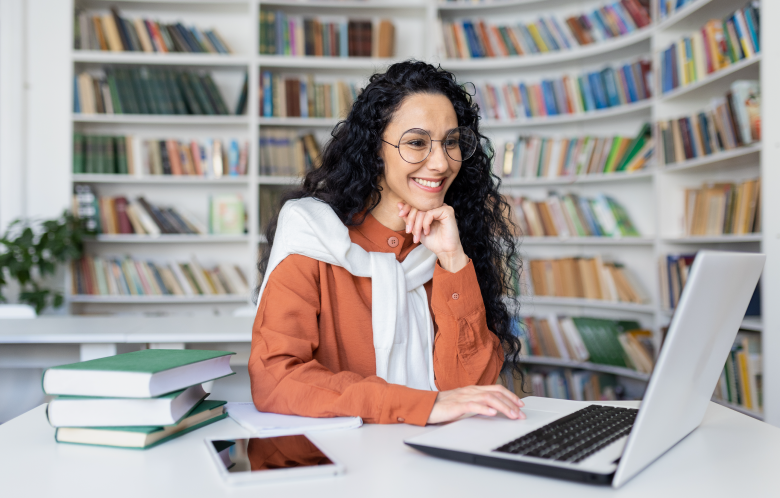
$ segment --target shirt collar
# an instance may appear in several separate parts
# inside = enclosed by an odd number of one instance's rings
[[[381,224],[369,211],[366,215],[362,224],[350,227],[356,230],[375,247],[371,249],[374,252],[381,252],[394,253],[397,257],[406,252],[408,248],[418,245],[413,242],[413,234],[406,234],[404,230],[394,231]]]

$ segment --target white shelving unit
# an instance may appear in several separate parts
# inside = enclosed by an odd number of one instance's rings
[[[337,119],[267,118],[257,116],[259,72],[265,70],[285,74],[323,73],[363,78],[395,61],[412,57],[440,64],[463,80],[515,81],[550,72],[579,71],[641,56],[651,57],[674,39],[701,26],[709,18],[722,16],[745,4],[738,0],[696,0],[667,19],[629,35],[586,47],[540,55],[462,60],[446,60],[438,51],[437,19],[472,17],[503,22],[557,12],[581,10],[604,3],[597,0],[499,0],[477,3],[412,0],[274,0],[268,1],[166,0],[120,2],[120,10],[129,17],[144,16],[216,26],[232,45],[236,55],[109,53],[71,50],[70,71],[61,81],[72,81],[75,70],[106,65],[173,65],[239,75],[248,74],[249,90],[246,116],[69,116],[68,138],[75,128],[90,132],[126,134],[135,132],[203,136],[232,134],[250,141],[248,177],[211,180],[181,177],[69,175],[66,187],[70,193],[73,183],[89,183],[101,193],[139,192],[180,199],[206,195],[210,192],[240,192],[245,195],[248,215],[248,235],[236,238],[146,239],[101,237],[89,243],[103,251],[149,251],[180,255],[185,250],[221,257],[227,252],[253,276],[258,247],[265,240],[259,229],[259,189],[293,185],[300,179],[258,175],[258,132],[265,126],[311,129],[324,138]],[[652,300],[645,304],[608,303],[535,297],[533,306],[563,313],[631,318],[654,330],[668,324],[669,314],[659,301],[657,261],[662,254],[706,248],[771,252],[762,287],[764,303],[780,300],[780,222],[768,214],[780,211],[780,197],[772,193],[780,183],[780,176],[771,165],[780,163],[780,152],[755,145],[670,166],[658,166],[632,174],[595,175],[526,181],[503,179],[504,192],[539,197],[550,188],[587,194],[605,191],[626,206],[643,236],[632,238],[571,237],[524,237],[520,249],[526,256],[549,257],[599,254],[623,262],[634,272]],[[693,85],[631,105],[580,114],[511,121],[485,121],[482,127],[497,147],[521,133],[581,135],[588,134],[632,134],[644,122],[654,122],[694,110],[699,102],[721,94],[735,79],[761,77],[763,89],[780,82],[780,69],[763,70],[765,58],[780,54],[780,35],[764,31],[760,56],[733,66]],[[397,54],[394,59],[271,56],[258,54],[258,16],[261,6],[295,13],[320,16],[391,17],[396,24]],[[734,179],[762,175],[764,234],[699,238],[681,237],[681,187],[700,184],[713,174]],[[765,305],[762,320],[745,320],[745,328],[764,331],[764,399],[767,420],[780,426],[780,369],[765,358],[780,356],[780,313]],[[125,302],[98,297],[68,296],[77,311],[122,311]],[[213,299],[165,300],[172,306],[232,308],[249,302],[248,296],[235,303]],[[606,373],[604,365],[572,364],[529,358],[527,363],[577,367]],[[772,26],[772,19],[780,19],[780,6],[762,3],[762,26]],[[780,120],[766,111],[764,136],[780,131]],[[107,10],[114,1],[84,0],[89,7]],[[648,377],[634,372],[607,372],[642,382]],[[765,109],[780,109],[769,92],[763,96]],[[225,90],[226,97],[236,96],[240,82]]]

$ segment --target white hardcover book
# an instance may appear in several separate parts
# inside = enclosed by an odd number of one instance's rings
[[[160,229],[145,209],[144,210],[138,202],[129,202],[127,206],[127,211],[132,211],[139,221],[148,235],[158,236],[162,233]]]
[[[564,317],[559,321],[561,329],[566,336],[575,354],[575,360],[580,361],[587,361],[590,356],[588,351],[575,324],[570,317]]]
[[[179,264],[173,262],[170,267],[185,295],[192,296],[197,294],[190,284]]]
[[[548,317],[548,324],[557,348],[562,359],[567,360],[571,360],[572,358],[569,352],[569,347],[567,347],[567,342],[560,329],[558,319],[555,314],[550,314]]]

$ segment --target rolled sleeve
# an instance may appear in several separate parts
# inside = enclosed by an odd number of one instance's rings
[[[459,319],[466,317],[478,311],[484,310],[484,305],[479,285],[473,263],[470,259],[466,266],[457,272],[453,273],[442,268],[437,261],[434,271],[431,305],[436,314],[444,314]]]

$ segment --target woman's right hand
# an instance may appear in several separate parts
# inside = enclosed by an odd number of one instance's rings
[[[500,412],[510,419],[524,419],[525,415],[520,409],[524,404],[519,397],[501,385],[489,385],[485,386],[468,386],[438,393],[433,409],[427,421],[429,425],[457,420],[473,414],[493,416]]]

